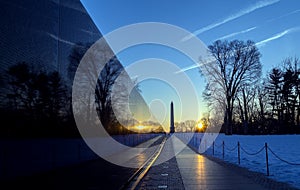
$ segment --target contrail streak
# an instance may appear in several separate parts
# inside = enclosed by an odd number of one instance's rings
[[[222,40],[232,37],[237,36],[237,35],[249,32],[257,28],[258,27],[254,27],[241,31],[229,34],[222,37],[218,38],[218,40]]]
[[[206,59],[201,61],[200,59],[199,63],[197,63],[193,65],[183,68],[180,70],[174,73],[176,74],[184,72],[190,70],[197,68],[199,68],[204,65],[206,64],[210,64],[214,62],[215,60],[212,56],[208,56]]]
[[[291,28],[277,34],[271,37],[256,43],[255,45],[260,47],[265,45],[267,43],[271,41],[275,40],[284,36],[292,32],[298,31],[300,28],[300,27],[293,27],[295,28]]]
[[[268,20],[267,22],[271,22],[277,20],[291,15],[296,14],[299,12],[300,12],[300,9],[298,9],[296,10],[291,12],[280,16],[279,17]]]
[[[281,0],[263,0],[265,1],[260,1],[251,6],[236,13],[230,16],[219,22],[218,22],[211,24],[193,32],[193,35],[189,35],[183,38],[182,41],[185,41],[191,39],[194,35],[198,35],[204,32],[212,29],[216,27],[226,23],[233,20],[250,13],[258,9],[274,4],[280,1]]]
[[[72,46],[77,45],[75,43],[62,39],[52,34],[48,33],[47,33],[50,37],[61,42]]]

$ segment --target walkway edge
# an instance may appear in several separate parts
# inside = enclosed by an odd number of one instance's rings
[[[268,177],[264,174],[260,172],[252,171],[247,168],[240,166],[237,165],[223,160],[206,154],[201,154],[210,160],[215,162],[220,165],[224,167],[230,168],[231,170],[244,176],[248,178],[258,184],[268,189],[277,190],[283,190],[281,189],[290,190],[299,190],[299,189],[287,183],[281,182]],[[199,154],[196,149],[190,146],[187,147],[191,148],[195,153]]]
[[[289,190],[299,190],[299,189],[287,183],[281,182],[268,177],[264,174],[260,172],[252,171],[247,168],[239,166],[235,164],[224,161],[218,158],[207,155],[204,154],[203,156],[225,167],[229,168],[235,172],[239,173],[244,176],[248,178],[256,183],[261,185],[264,187],[269,189],[280,190],[284,189]]]

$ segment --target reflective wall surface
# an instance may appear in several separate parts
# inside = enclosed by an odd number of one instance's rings
[[[0,4],[2,8],[1,14],[0,47],[0,91],[0,115],[3,119],[2,120],[8,123],[7,127],[2,129],[4,136],[13,136],[17,133],[22,136],[37,136],[62,133],[69,134],[70,130],[76,133],[78,132],[75,125],[72,110],[72,83],[77,67],[83,56],[90,46],[102,37],[102,35],[79,0],[28,0],[24,1],[14,0],[0,0]],[[106,127],[114,131],[124,132],[128,133],[129,131],[123,128],[113,115],[111,108],[104,107],[104,109],[98,101],[97,111],[101,121],[107,123]],[[137,116],[143,118],[149,118],[149,112],[148,107],[140,94],[136,89],[131,92],[131,102],[133,101],[135,105],[131,110]],[[115,69],[120,71],[124,69],[119,61],[116,59],[107,63],[98,63],[108,65],[112,64]],[[105,105],[111,106],[110,98],[110,94],[106,94],[107,98]],[[99,74],[99,86],[106,81],[101,81],[103,77],[103,73]],[[124,80],[132,82],[127,73]],[[103,113],[103,110],[109,110],[109,113]],[[109,76],[110,80],[116,76]],[[102,96],[101,92],[97,94]],[[112,51],[109,47],[108,51]],[[107,92],[111,92],[109,88]]]
[[[79,0],[28,0],[24,1],[14,0],[1,0],[0,4],[2,8],[0,20],[1,24],[0,37],[1,47],[0,63],[1,71],[7,69],[10,65],[25,61],[51,70],[56,70],[62,73],[66,72],[69,61],[69,56],[74,45],[79,43],[83,44],[92,43],[99,39],[102,36],[90,17]]]

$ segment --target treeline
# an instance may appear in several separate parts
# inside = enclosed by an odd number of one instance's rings
[[[214,127],[219,123],[222,132],[229,134],[291,134],[300,133],[300,63],[298,58],[285,58],[280,66],[273,67],[265,76],[262,76],[262,66],[260,60],[261,55],[254,42],[250,41],[247,42],[235,40],[230,42],[224,41],[217,41],[209,47],[211,54],[214,59],[214,64],[205,64],[201,68],[201,73],[207,77],[207,85],[203,95],[210,109],[210,112],[213,117],[209,118]]]
[[[3,74],[7,80],[7,84],[2,101],[1,112],[2,122],[6,124],[2,126],[1,135],[3,137],[39,137],[64,136],[67,134],[70,136],[76,135],[76,130],[72,129],[72,130],[69,129],[73,124],[70,107],[70,98],[68,95],[68,89],[59,73],[55,71],[49,72],[42,69],[38,69],[31,65],[25,62],[20,62],[8,68],[7,72]]]
[[[176,133],[177,132],[205,132],[208,128],[210,123],[209,118],[207,115],[205,115],[198,121],[192,120],[188,120],[179,122],[175,122],[174,125]]]
[[[84,54],[92,44],[85,44],[79,43],[73,47],[69,56],[69,60],[67,73],[60,73],[56,71],[49,71],[49,69],[44,69],[27,62],[19,62],[9,67],[5,72],[1,74],[1,83],[2,87],[0,113],[4,125],[1,126],[1,130],[0,137],[5,138],[9,138],[54,137],[80,137],[74,118],[74,111],[72,108],[72,82],[74,78],[76,70]],[[105,65],[97,80],[94,97],[96,107],[91,107],[83,117],[88,121],[93,121],[100,120],[107,132],[111,134],[121,134],[134,133],[121,125],[117,120],[113,112],[111,104],[111,91],[115,80],[123,70],[122,66],[116,58],[112,57],[108,63],[97,63]],[[89,111],[96,110],[98,118],[89,118]]]
[[[269,73],[256,84],[253,86],[242,86],[236,98],[237,100],[235,107],[235,112],[234,133],[257,134],[291,134],[300,133],[300,71],[298,58],[288,58],[283,61],[281,66],[273,67]]]

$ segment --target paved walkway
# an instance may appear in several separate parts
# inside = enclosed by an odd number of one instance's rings
[[[262,190],[267,189],[262,186],[256,183],[250,179],[242,175],[231,170],[227,167],[225,167],[201,155],[197,154],[187,146],[176,156],[176,158],[185,189],[189,190],[198,189],[196,190],[202,189],[235,190],[233,189],[242,190],[240,189],[247,190]],[[175,151],[183,146],[183,143],[178,139],[174,137],[174,147]]]
[[[159,164],[151,168],[145,177],[139,185],[137,189],[147,189],[145,190],[158,189],[190,190],[197,189],[197,190],[208,189],[229,190],[240,189],[262,190],[267,189],[293,189],[286,185],[278,183],[260,175],[259,180],[253,180],[253,175],[248,175],[248,173],[254,173],[244,170],[240,170],[238,166],[232,166],[220,161],[210,159],[196,153],[174,136],[167,142],[158,159]],[[111,164],[101,159],[97,160],[75,166],[57,170],[39,175],[30,176],[0,183],[0,189],[59,189],[85,190],[100,189],[119,189],[135,171],[135,169],[122,167]],[[144,159],[151,153],[145,152],[130,161],[143,163]],[[144,143],[142,147],[148,147],[151,145],[160,143],[153,138],[152,140]],[[163,161],[173,156],[175,152],[179,154],[165,162]]]
[[[174,152],[180,152],[175,157],[150,169],[146,176],[141,182],[137,189],[176,189],[180,190],[184,189],[189,190],[236,190],[254,190],[277,189],[291,189],[287,186],[276,186],[277,182],[270,180],[262,175],[261,178],[268,180],[261,180],[266,183],[260,183],[255,180],[245,173],[251,172],[244,170],[242,171],[221,163],[217,161],[213,161],[202,155],[197,154],[180,140],[175,137],[165,145],[162,156],[163,158],[159,158],[160,162],[164,157],[174,154]],[[271,182],[273,184],[264,184]]]
[[[182,180],[176,159],[176,157],[174,157],[174,153],[173,142],[169,140],[167,140],[164,147],[163,147],[162,151],[155,164],[155,166],[151,167],[147,174],[146,175],[142,180],[139,185],[136,189],[141,190],[149,190],[162,189],[183,190],[184,188],[183,182]]]

